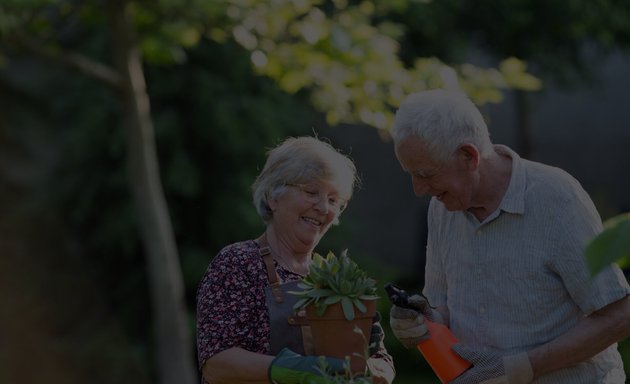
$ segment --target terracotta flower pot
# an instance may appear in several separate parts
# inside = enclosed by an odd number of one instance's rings
[[[353,373],[364,373],[366,365],[365,352],[370,339],[372,323],[376,310],[376,300],[367,300],[363,302],[367,308],[366,313],[361,313],[355,307],[355,318],[351,321],[346,320],[340,303],[329,305],[322,316],[318,316],[314,305],[307,305],[306,310],[306,316],[312,332],[314,351],[315,355],[322,355],[344,359],[347,355],[350,359],[350,366]],[[363,336],[355,331],[355,326],[361,330]]]

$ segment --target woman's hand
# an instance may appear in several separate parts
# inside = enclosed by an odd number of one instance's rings
[[[274,359],[269,368],[269,378],[272,383],[285,384],[325,384],[329,381],[322,375],[322,371],[325,367],[327,374],[344,373],[344,361],[340,359],[321,356],[303,356],[294,352],[287,348],[283,348]]]

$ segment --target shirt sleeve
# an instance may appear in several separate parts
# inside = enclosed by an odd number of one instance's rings
[[[558,216],[561,221],[557,223],[558,237],[557,247],[554,251],[555,256],[551,263],[551,268],[559,275],[571,297],[585,315],[592,313],[626,296],[630,291],[627,280],[617,265],[611,265],[592,277],[587,265],[584,251],[588,242],[602,231],[601,220],[590,198],[580,186],[575,186],[575,196],[565,202],[562,214]]]
[[[224,350],[234,347],[239,347],[256,353],[268,353],[269,343],[269,324],[264,291],[265,282],[263,278],[262,263],[258,257],[246,257],[247,252],[234,247],[223,250],[214,258],[199,285],[197,295],[197,343],[199,368],[201,369],[207,359]]]

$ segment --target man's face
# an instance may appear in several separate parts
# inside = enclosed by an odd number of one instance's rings
[[[471,166],[465,152],[458,150],[447,163],[438,163],[430,157],[422,140],[415,136],[411,136],[396,145],[395,152],[403,170],[411,175],[414,193],[418,196],[428,195],[435,196],[450,211],[457,211],[469,209],[472,205],[473,193],[476,187],[478,178],[474,167]]]

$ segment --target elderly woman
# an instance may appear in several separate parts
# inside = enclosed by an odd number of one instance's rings
[[[267,227],[259,238],[231,244],[221,250],[212,261],[199,286],[197,298],[197,340],[199,364],[206,382],[215,383],[313,383],[326,382],[321,375],[319,357],[309,355],[308,332],[298,320],[292,326],[287,319],[293,317],[292,305],[297,298],[287,292],[295,289],[297,283],[308,273],[312,252],[331,225],[336,224],[352,193],[356,178],[356,170],[352,161],[325,142],[313,137],[288,138],[269,153],[266,164],[253,185],[254,202]],[[393,362],[382,344],[383,334],[380,324],[375,320],[372,332],[372,346],[368,366],[376,382],[390,383],[394,376]],[[343,361],[325,356],[327,366],[333,371],[343,371]]]

